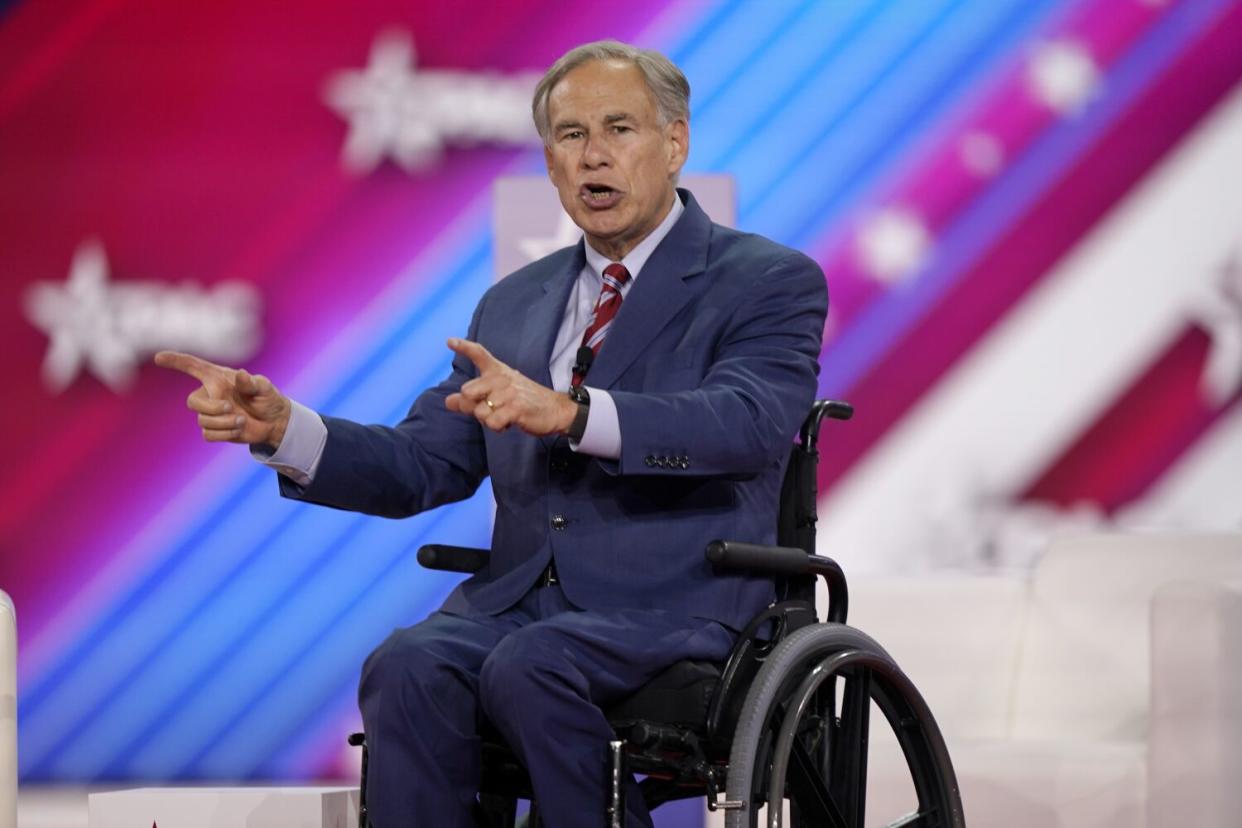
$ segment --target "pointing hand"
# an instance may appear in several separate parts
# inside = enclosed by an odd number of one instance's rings
[[[453,338],[448,340],[448,348],[472,361],[480,373],[477,377],[464,383],[459,392],[446,397],[446,406],[451,410],[474,417],[486,427],[499,433],[514,425],[529,434],[540,436],[563,432],[570,428],[578,407],[568,396],[541,385],[496,358],[483,345],[467,340]]]
[[[291,409],[290,400],[278,391],[266,377],[218,365],[188,354],[161,350],[154,359],[156,365],[186,373],[202,384],[188,396],[186,406],[197,413],[204,440],[211,442],[231,442],[247,444],[264,444],[278,448],[288,425]]]

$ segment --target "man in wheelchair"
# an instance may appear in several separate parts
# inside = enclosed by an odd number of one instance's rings
[[[480,299],[465,339],[452,339],[453,371],[442,383],[423,392],[396,427],[366,426],[312,412],[285,397],[265,378],[175,353],[159,354],[158,364],[188,372],[203,384],[188,398],[207,440],[247,443],[257,457],[278,470],[281,494],[304,501],[391,517],[407,516],[467,497],[490,475],[497,507],[491,551],[462,569],[477,569],[429,619],[391,634],[364,662],[359,692],[369,757],[366,797],[373,826],[473,826],[481,775],[481,727],[494,729],[526,768],[546,826],[597,825],[611,797],[606,762],[613,731],[602,710],[630,695],[669,665],[687,659],[724,661],[742,629],[776,597],[770,575],[712,570],[703,548],[717,538],[774,544],[781,488],[791,442],[813,400],[827,299],[823,273],[810,258],[768,240],[713,224],[690,193],[675,186],[690,147],[688,83],[680,70],[660,54],[605,40],[573,49],[553,64],[536,89],[532,107],[552,183],[585,239],[506,276]],[[651,825],[640,795],[628,797],[627,825]]]

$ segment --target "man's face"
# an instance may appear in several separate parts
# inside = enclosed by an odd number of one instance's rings
[[[688,148],[688,125],[681,119],[661,127],[654,99],[640,71],[628,61],[591,61],[572,70],[553,88],[549,97],[550,145],[545,150],[549,176],[557,188],[562,205],[596,250],[618,261],[662,221],[672,204],[674,177],[686,159]]]

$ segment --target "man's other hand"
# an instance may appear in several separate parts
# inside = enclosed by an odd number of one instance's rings
[[[479,343],[450,337],[447,347],[468,359],[478,368],[479,376],[464,383],[459,392],[446,397],[446,406],[450,410],[474,417],[487,428],[500,432],[514,425],[530,435],[539,436],[561,433],[570,428],[578,407],[568,396],[537,383],[495,358]]]
[[[218,365],[188,354],[162,350],[153,357],[156,365],[186,373],[202,384],[187,397],[186,406],[197,413],[204,440],[211,442],[231,442],[247,444],[264,444],[276,448],[283,438],[289,422],[291,403],[266,377]]]

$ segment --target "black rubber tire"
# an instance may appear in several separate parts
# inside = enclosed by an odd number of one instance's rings
[[[748,692],[732,743],[726,787],[726,800],[743,803],[743,807],[726,810],[725,828],[754,828],[757,819],[750,802],[757,772],[767,772],[767,768],[757,768],[755,763],[768,760],[760,754],[765,737],[770,737],[774,712],[798,683],[809,664],[846,651],[856,651],[900,677],[900,681],[883,688],[885,705],[892,706],[895,696],[901,705],[921,712],[926,722],[916,737],[907,732],[895,731],[905,751],[906,741],[917,739],[925,740],[927,763],[932,765],[932,796],[938,800],[944,813],[943,824],[955,828],[964,824],[955,776],[940,733],[922,699],[884,649],[865,633],[843,624],[822,623],[800,629],[786,637],[768,657]]]

